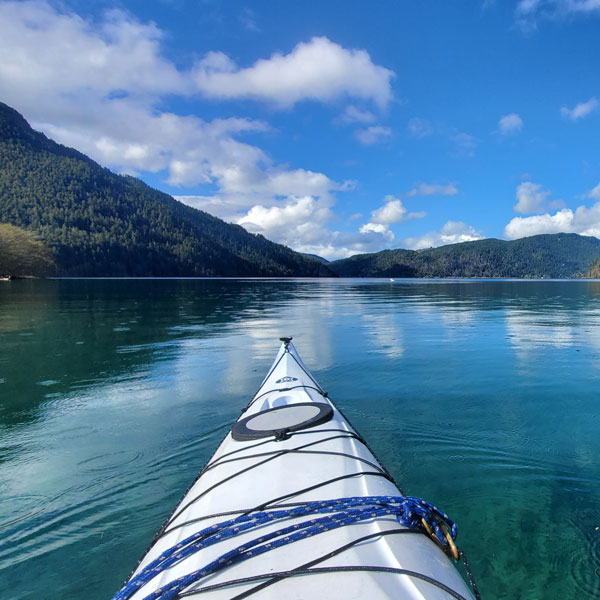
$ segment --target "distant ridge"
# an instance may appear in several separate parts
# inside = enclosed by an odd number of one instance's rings
[[[0,102],[0,221],[33,232],[55,252],[56,275],[72,276],[335,276],[322,261],[309,258],[286,247],[188,206],[132,177],[116,175],[76,150],[60,145],[32,129],[21,114]]]
[[[503,278],[566,278],[587,277],[596,259],[600,258],[600,238],[561,233],[532,236],[511,241],[488,239],[449,245],[420,251],[402,250],[386,250],[378,253],[358,255],[349,258],[328,263],[329,268],[342,277],[452,277],[463,278],[472,277]]]
[[[311,259],[316,260],[324,264],[328,264],[330,261],[320,256],[315,254],[305,253],[300,253],[304,256]]]

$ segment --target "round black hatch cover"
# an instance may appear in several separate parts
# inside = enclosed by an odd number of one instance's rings
[[[333,416],[333,410],[330,404],[315,402],[306,402],[287,405],[265,410],[245,418],[235,423],[232,429],[232,437],[236,440],[241,441],[257,439],[272,436],[280,438],[286,433],[309,428],[329,421]]]

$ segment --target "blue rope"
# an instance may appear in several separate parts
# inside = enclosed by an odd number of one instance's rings
[[[344,498],[306,503],[297,507],[267,510],[250,513],[217,523],[193,534],[165,551],[129,580],[112,600],[126,600],[156,576],[201,550],[224,540],[229,539],[273,521],[296,518],[309,515],[326,514],[322,517],[314,518],[267,533],[229,551],[200,569],[172,581],[144,598],[144,600],[172,600],[185,588],[205,577],[234,564],[287,544],[324,532],[363,521],[393,514],[401,525],[411,529],[421,527],[421,519],[425,520],[434,532],[441,545],[446,548],[448,543],[439,523],[444,522],[449,526],[452,539],[456,538],[457,528],[447,515],[428,502],[420,498],[401,496],[369,496]]]

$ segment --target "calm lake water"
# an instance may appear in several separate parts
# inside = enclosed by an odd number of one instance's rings
[[[570,599],[600,596],[600,281],[260,280],[53,280],[0,282],[0,599],[103,600],[111,597],[255,391],[278,350],[280,335],[293,335],[297,349],[317,379],[363,435],[408,494],[425,497],[447,512],[459,525],[458,543],[466,552],[484,599]]]

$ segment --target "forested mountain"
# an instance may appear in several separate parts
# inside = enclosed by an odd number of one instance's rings
[[[450,245],[418,251],[402,250],[388,250],[373,254],[359,255],[329,263],[329,267],[341,277],[496,277],[529,278],[558,278],[587,277],[593,262],[600,257],[600,239],[574,234],[550,234],[529,237],[511,241],[489,239]]]
[[[320,261],[306,257],[259,235],[250,234],[240,226],[228,224],[208,214],[184,205],[168,195],[151,188],[136,178],[116,175],[75,150],[58,144],[32,129],[18,112],[0,102],[0,223],[7,223],[32,232],[54,252],[57,275],[82,276],[332,276],[331,271]]]
[[[30,253],[31,257],[20,254],[19,273],[0,273],[4,275],[52,274],[71,276],[325,276],[362,277],[487,277],[552,278],[597,276],[600,269],[595,261],[600,258],[600,239],[572,234],[541,235],[512,241],[490,239],[451,245],[419,251],[391,250],[330,262],[316,256],[304,255],[188,206],[132,177],[116,175],[75,150],[58,144],[32,129],[17,111],[0,102],[0,223],[16,226],[19,230],[4,227],[0,241],[0,267],[15,271],[15,247]],[[33,272],[23,273],[23,266]]]

